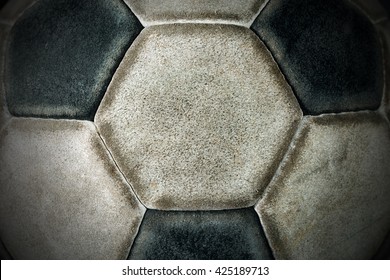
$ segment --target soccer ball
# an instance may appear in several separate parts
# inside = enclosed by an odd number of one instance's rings
[[[8,1],[0,11],[1,72],[0,141],[0,218],[1,258],[20,259],[355,259],[389,258],[390,202],[390,22],[382,2],[365,0],[220,0],[216,1],[166,0],[20,0]]]

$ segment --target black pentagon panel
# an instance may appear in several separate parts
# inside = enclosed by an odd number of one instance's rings
[[[390,1],[386,0],[379,0],[380,4],[382,5],[389,15],[390,15]]]
[[[385,239],[379,249],[375,256],[374,255],[373,259],[390,260],[390,231],[385,238]]]
[[[0,241],[0,260],[9,260],[13,259],[6,247],[4,245],[1,239]]]
[[[7,51],[7,59],[5,73],[6,96],[10,111],[15,116],[45,117],[54,118],[71,118],[92,120],[103,95],[115,70],[132,42],[142,29],[142,25],[125,4],[120,0],[55,0],[40,0],[23,14],[11,30],[10,39]]]
[[[167,211],[147,210],[142,223],[137,237],[130,252],[129,259],[161,259],[165,260],[180,259],[184,260],[193,259],[273,259],[273,257],[261,227],[259,219],[253,208],[245,208],[247,209],[212,211],[187,211],[183,212],[171,211]]]
[[[265,43],[273,54],[286,78],[294,90],[305,114],[317,115],[323,113],[376,109],[380,106],[383,88],[383,71],[381,47],[379,37],[370,21],[359,11],[347,1],[339,0],[274,0],[269,2],[250,27]]]
[[[0,9],[9,1],[7,0],[1,0],[0,3]]]

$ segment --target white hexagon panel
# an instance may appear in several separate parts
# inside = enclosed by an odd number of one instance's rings
[[[16,259],[126,259],[141,222],[145,209],[139,202],[118,169],[97,134],[95,126],[91,122],[83,121],[49,120],[26,118],[13,118],[0,135],[0,232],[4,245],[11,256]]]
[[[373,112],[358,112],[305,118],[275,178],[271,183],[262,199],[256,207],[269,242],[275,257],[279,259],[370,259],[377,253],[390,229],[390,130],[388,124],[380,114]]]
[[[199,23],[202,22],[225,23],[229,24],[249,26],[256,16],[268,1],[262,0],[215,0],[211,1],[207,0],[166,0],[162,1],[158,0],[124,0],[125,2],[137,16],[145,26],[172,23],[195,22]]]
[[[97,112],[95,119],[99,132],[118,165],[142,202],[149,208],[167,210],[211,210],[248,207],[253,205],[259,198],[263,189],[271,179],[296,129],[302,113],[291,89],[265,45],[247,28],[229,25],[187,24],[174,24],[148,27],[142,31],[128,51],[116,72]]]

